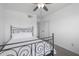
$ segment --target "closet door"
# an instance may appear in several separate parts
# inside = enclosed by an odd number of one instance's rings
[[[49,22],[47,21],[43,21],[45,22],[41,22],[40,25],[40,35],[41,39],[43,37],[48,37],[49,35]]]

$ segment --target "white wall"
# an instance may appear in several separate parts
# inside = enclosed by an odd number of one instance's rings
[[[47,16],[42,20],[49,20],[50,24],[49,22],[50,26],[49,25],[50,29],[49,27],[50,32],[50,36],[52,32],[53,33],[55,34],[55,38],[54,41],[55,39],[55,44],[56,44],[64,48],[76,53],[79,54],[79,4],[73,4],[71,5],[70,5],[58,11],[53,14]]]
[[[0,4],[0,44],[2,44],[4,40],[3,35],[3,29],[4,31],[3,26],[3,14],[4,16],[3,12],[4,14],[3,4]]]
[[[28,15],[30,14],[25,13],[12,10],[6,9],[5,10],[5,42],[9,40],[10,38],[10,26],[12,25],[16,27],[25,27],[25,28],[29,26],[33,26],[34,28],[34,33],[36,37],[37,35],[37,22],[36,15],[31,15],[34,17],[29,18]]]

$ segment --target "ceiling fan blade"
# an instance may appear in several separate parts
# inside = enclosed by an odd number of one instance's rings
[[[35,11],[38,9],[38,6],[37,6],[32,10]]]
[[[48,8],[45,6],[42,8],[46,11],[48,11]]]
[[[51,3],[44,3],[47,4],[53,4]]]

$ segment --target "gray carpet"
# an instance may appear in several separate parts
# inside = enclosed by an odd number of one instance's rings
[[[67,50],[59,46],[55,45],[56,52],[55,56],[79,56],[79,55]]]

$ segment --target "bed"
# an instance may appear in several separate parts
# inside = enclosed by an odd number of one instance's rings
[[[54,34],[51,35],[53,36],[42,38],[38,38],[34,36],[34,31],[32,30],[34,30],[33,26],[30,26],[26,28],[20,27],[18,27],[10,26],[10,40],[8,40],[8,42],[6,44],[0,45],[2,48],[0,51],[0,56],[41,56],[54,55]]]

